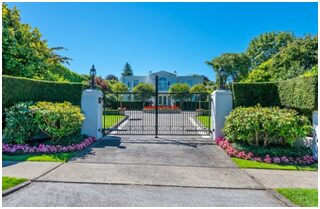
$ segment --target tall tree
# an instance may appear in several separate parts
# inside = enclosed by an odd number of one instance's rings
[[[37,28],[33,28],[27,24],[20,23],[20,13],[17,8],[9,9],[5,2],[2,6],[2,21],[3,25],[2,38],[2,60],[3,64],[2,69],[3,74],[31,78],[44,78],[56,74],[54,66],[58,66],[63,63],[67,63],[70,59],[70,58],[60,56],[55,52],[65,48],[61,47],[54,47],[52,48],[48,47],[47,41],[42,39],[42,36],[40,32]]]
[[[287,46],[281,48],[278,53],[268,60],[264,62],[250,72],[248,76],[244,81],[247,82],[258,82],[271,81],[284,80],[296,77],[301,75],[311,70],[318,62],[318,36],[313,36],[308,35],[303,38],[298,38],[291,42],[287,44]]]
[[[110,74],[106,76],[105,80],[114,80],[119,81],[118,78],[119,77],[114,76],[116,75]]]
[[[115,93],[118,99],[119,102],[120,100],[120,106],[122,109],[122,105],[123,93],[129,92],[128,91],[128,87],[124,84],[120,82],[115,83],[114,85],[112,85],[111,89],[112,87],[112,92]]]
[[[255,68],[264,62],[271,58],[271,57],[279,52],[281,48],[287,46],[287,44],[295,39],[295,36],[290,32],[268,32],[260,35],[255,38],[249,43],[249,47],[247,48],[246,53],[249,58],[251,61],[251,68]]]
[[[134,96],[135,100],[142,100],[143,104],[143,108],[145,106],[145,102],[149,99],[154,96],[155,89],[154,85],[153,85],[149,83],[144,83],[142,82],[140,83],[132,89],[132,92],[135,93]]]
[[[217,83],[220,83],[219,76],[218,72],[220,68],[222,68],[226,71],[226,75],[223,79],[225,80],[230,79],[235,82],[247,76],[250,66],[250,60],[248,56],[246,54],[242,53],[225,53],[220,56],[215,58],[211,61],[207,61],[207,64],[212,67],[216,73]]]
[[[129,63],[127,62],[124,67],[122,74],[122,76],[132,76],[133,74],[132,69]]]
[[[182,108],[184,100],[188,99],[191,96],[187,94],[190,92],[190,88],[188,84],[184,83],[174,83],[176,84],[172,84],[169,89],[169,93],[171,93],[171,96],[173,99],[180,100],[180,102],[181,108]]]
[[[199,108],[201,109],[201,101],[202,101],[206,100],[208,95],[205,93],[208,93],[208,90],[206,86],[202,84],[199,84],[192,86],[190,90],[190,93],[192,93],[196,94],[199,104]]]
[[[283,80],[293,78],[303,74],[307,71],[318,64],[318,39],[317,35],[315,36],[308,35],[303,38],[299,38],[292,42],[287,45],[287,47],[282,48],[273,58],[272,72],[272,76],[274,80]]]

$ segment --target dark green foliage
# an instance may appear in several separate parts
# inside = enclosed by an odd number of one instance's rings
[[[278,92],[281,106],[286,107],[294,108],[303,113],[307,113],[311,115],[312,111],[318,110],[318,76],[310,76],[310,77],[290,79],[290,80],[278,82]]]
[[[194,111],[198,109],[200,109],[208,110],[209,106],[209,103],[206,101],[201,101],[200,103],[198,102],[193,102],[187,101],[183,102],[182,106],[181,107],[181,102],[177,101],[175,103],[176,106],[180,107],[181,110],[185,110]],[[200,106],[199,105],[201,105],[201,109]]]
[[[34,114],[32,112],[29,107],[34,104],[31,102],[19,102],[21,103],[17,103],[13,106],[5,109],[6,117],[6,127],[4,130],[4,142],[12,144],[23,144],[27,141],[39,130],[33,118],[34,118]]]
[[[123,71],[121,75],[124,76],[132,76],[133,74],[132,69],[129,63],[127,62],[124,67]]]
[[[85,138],[85,136],[81,134],[81,132],[79,131],[73,135],[67,136],[62,137],[59,141],[48,140],[42,144],[57,145],[66,146],[74,144],[78,144],[82,142]]]
[[[241,79],[246,77],[249,71],[250,65],[250,60],[248,56],[244,53],[225,53],[218,57],[216,57],[211,61],[207,61],[206,63],[213,68],[216,73],[217,82],[220,83],[219,79],[218,72],[220,68],[224,69],[226,71],[226,75],[224,79],[230,78],[235,82],[240,80]]]
[[[47,41],[43,39],[41,33],[37,28],[33,28],[29,25],[21,22],[20,17],[20,13],[17,8],[9,9],[5,2],[2,6],[2,22],[3,26],[2,37],[2,60],[3,64],[2,69],[3,74],[7,75],[31,78],[58,81],[77,81],[81,78],[77,74],[72,72],[61,64],[66,63],[72,59],[57,54],[56,51],[66,49],[63,47],[49,47]]]
[[[141,101],[123,101],[125,102],[121,102],[122,103],[122,107],[126,109],[127,110],[142,110],[143,108],[143,102]],[[121,105],[120,105],[120,101],[109,101],[107,105],[107,108],[110,109],[114,109],[114,110],[118,109]],[[144,105],[147,106],[151,105],[151,103],[146,101]]]
[[[105,80],[112,80],[119,81],[118,77],[117,77],[114,75],[112,74],[110,74],[106,76]]]
[[[2,76],[2,102],[3,107],[7,107],[11,106],[15,103],[21,101],[42,101],[61,102],[68,101],[75,105],[81,105],[81,98],[82,90],[88,86],[80,83],[64,83],[45,81],[23,78],[8,76]]]
[[[253,106],[259,104],[262,106],[278,106],[280,103],[278,92],[277,83],[275,82],[268,82],[264,83],[263,82],[259,83],[233,83],[232,88],[233,93],[234,107],[245,106]]]
[[[277,145],[270,145],[266,147],[259,147],[239,142],[235,142],[231,145],[235,148],[240,151],[245,151],[246,153],[251,152],[256,156],[265,157],[263,156],[269,155],[272,157],[286,156],[289,157],[301,157],[307,155],[312,155],[312,153],[310,149],[306,147],[285,146]]]
[[[234,107],[245,106],[254,106],[261,103],[261,106],[277,106],[291,108],[295,109],[306,116],[311,117],[312,111],[318,110],[318,76],[309,76],[307,77],[302,77],[288,80],[284,81],[274,82],[248,83],[234,83],[232,86],[234,105]]]
[[[260,35],[256,37],[250,42],[246,52],[247,56],[250,58],[253,69],[269,59],[280,51],[281,48],[287,46],[287,44],[295,39],[294,35],[290,32],[268,32]]]

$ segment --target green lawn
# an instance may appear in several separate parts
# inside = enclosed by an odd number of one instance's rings
[[[318,205],[318,190],[316,189],[310,189],[292,188],[279,188],[281,189],[276,189],[276,191],[288,199],[295,204],[302,207],[317,207]]]
[[[34,161],[53,162],[65,162],[67,161],[74,156],[75,156],[75,152],[73,153],[63,153],[45,154],[27,154],[13,155],[9,155],[3,154],[2,156],[2,160],[13,161]]]
[[[246,168],[265,169],[286,170],[292,170],[311,171],[317,171],[318,169],[318,164],[316,163],[312,165],[308,166],[304,166],[286,165],[282,165],[263,163],[260,162],[249,160],[240,159],[236,158],[232,158],[233,162],[241,168]]]
[[[27,179],[21,178],[16,178],[5,176],[3,176],[2,179],[2,190],[5,190],[12,187],[24,182],[28,180]]]
[[[102,124],[104,124],[103,127],[106,128],[110,128],[117,124],[123,119],[126,117],[122,115],[104,115],[103,117]]]
[[[201,124],[205,127],[209,129],[211,129],[212,126],[211,121],[211,116],[196,116],[196,117]]]

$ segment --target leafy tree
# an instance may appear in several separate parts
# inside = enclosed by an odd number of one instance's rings
[[[100,77],[95,77],[95,82],[97,86],[101,87],[101,89],[104,93],[105,92],[109,91],[110,88],[105,81],[106,80],[104,80]]]
[[[172,84],[169,89],[169,93],[171,93],[171,96],[173,99],[180,100],[181,104],[181,108],[184,100],[190,97],[191,96],[187,94],[190,92],[190,88],[188,84],[184,83],[174,83],[176,84]]]
[[[249,43],[249,47],[247,48],[246,53],[250,60],[251,60],[251,64],[252,68],[255,68],[264,62],[270,59],[271,57],[279,52],[281,48],[286,46],[295,39],[295,36],[290,32],[268,32],[260,35],[255,38]]]
[[[61,47],[57,47],[49,48],[46,40],[43,40],[40,31],[36,28],[32,28],[27,24],[20,23],[20,14],[17,8],[9,9],[5,2],[2,6],[2,22],[3,26],[2,37],[2,54],[3,52],[2,60],[3,64],[2,69],[3,74],[31,78],[42,78],[49,77],[58,73],[55,73],[53,66],[58,66],[62,63],[68,63],[70,58],[60,56],[55,52],[65,48]]]
[[[152,97],[154,95],[155,89],[154,85],[147,83],[139,83],[138,85],[133,88],[132,92],[135,93],[134,96],[135,100],[142,100],[143,102],[143,108],[145,105],[145,101],[146,101]]]
[[[272,59],[269,59],[269,60],[263,63],[255,69],[251,71],[246,79],[243,79],[244,82],[249,82],[247,83],[256,82],[266,82],[270,81],[272,77],[271,73],[272,69]]]
[[[206,86],[202,84],[199,84],[192,86],[190,90],[190,93],[198,94],[195,96],[197,96],[199,103],[199,107],[201,110],[201,101],[206,100],[208,95],[205,93],[208,93],[208,90]]]
[[[217,82],[218,84],[222,81],[219,80],[219,76],[218,72],[220,68],[223,68],[226,72],[226,74],[224,78],[221,79],[227,80],[228,78],[232,78],[230,79],[235,82],[240,80],[241,79],[246,77],[249,71],[250,65],[250,60],[248,56],[246,54],[242,53],[225,53],[220,56],[215,58],[211,61],[207,61],[207,64],[212,67],[216,73]]]
[[[122,73],[122,76],[132,76],[133,74],[132,69],[129,63],[127,62],[124,67],[124,69]]]
[[[313,36],[308,35],[303,38],[298,38],[293,41],[288,43],[286,47],[282,47],[278,53],[274,55],[274,56],[251,71],[246,79],[242,79],[246,82],[258,82],[271,81],[284,80],[296,77],[302,75],[306,72],[309,72],[313,67],[317,65],[318,61],[318,40],[317,36],[312,37]]]
[[[110,74],[106,76],[105,80],[114,80],[119,81],[119,80],[115,75],[111,74]]]
[[[314,66],[312,69],[307,71],[302,75],[299,77],[308,77],[318,75],[318,66]]]
[[[122,109],[122,101],[123,93],[129,92],[128,91],[128,87],[124,84],[120,82],[115,83],[113,86],[112,84],[112,89],[111,89],[113,93],[115,93],[118,99],[119,102],[120,100],[120,106]]]
[[[273,58],[273,64],[272,66],[273,70],[272,74],[273,80],[283,80],[293,78],[303,74],[307,71],[318,64],[318,37],[316,36],[307,35],[307,36],[303,38],[299,38],[292,42],[287,45],[287,47],[282,48]]]

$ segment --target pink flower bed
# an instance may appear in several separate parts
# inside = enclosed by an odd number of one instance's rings
[[[51,153],[68,152],[79,151],[87,147],[95,141],[96,141],[96,137],[89,137],[82,141],[81,143],[69,145],[68,146],[54,145],[50,145],[40,144],[37,146],[31,146],[27,144],[21,145],[13,144],[9,144],[3,143],[2,146],[2,152],[7,153]]]
[[[268,155],[267,155],[263,157],[253,156],[255,155],[251,152],[245,153],[247,152],[236,150],[226,138],[220,137],[215,140],[218,145],[227,152],[227,153],[230,157],[234,157],[242,159],[250,160],[267,163],[284,164],[305,165],[309,165],[315,163],[316,161],[313,156],[309,155],[307,155],[300,157],[294,158],[285,156],[279,157],[272,157]]]

